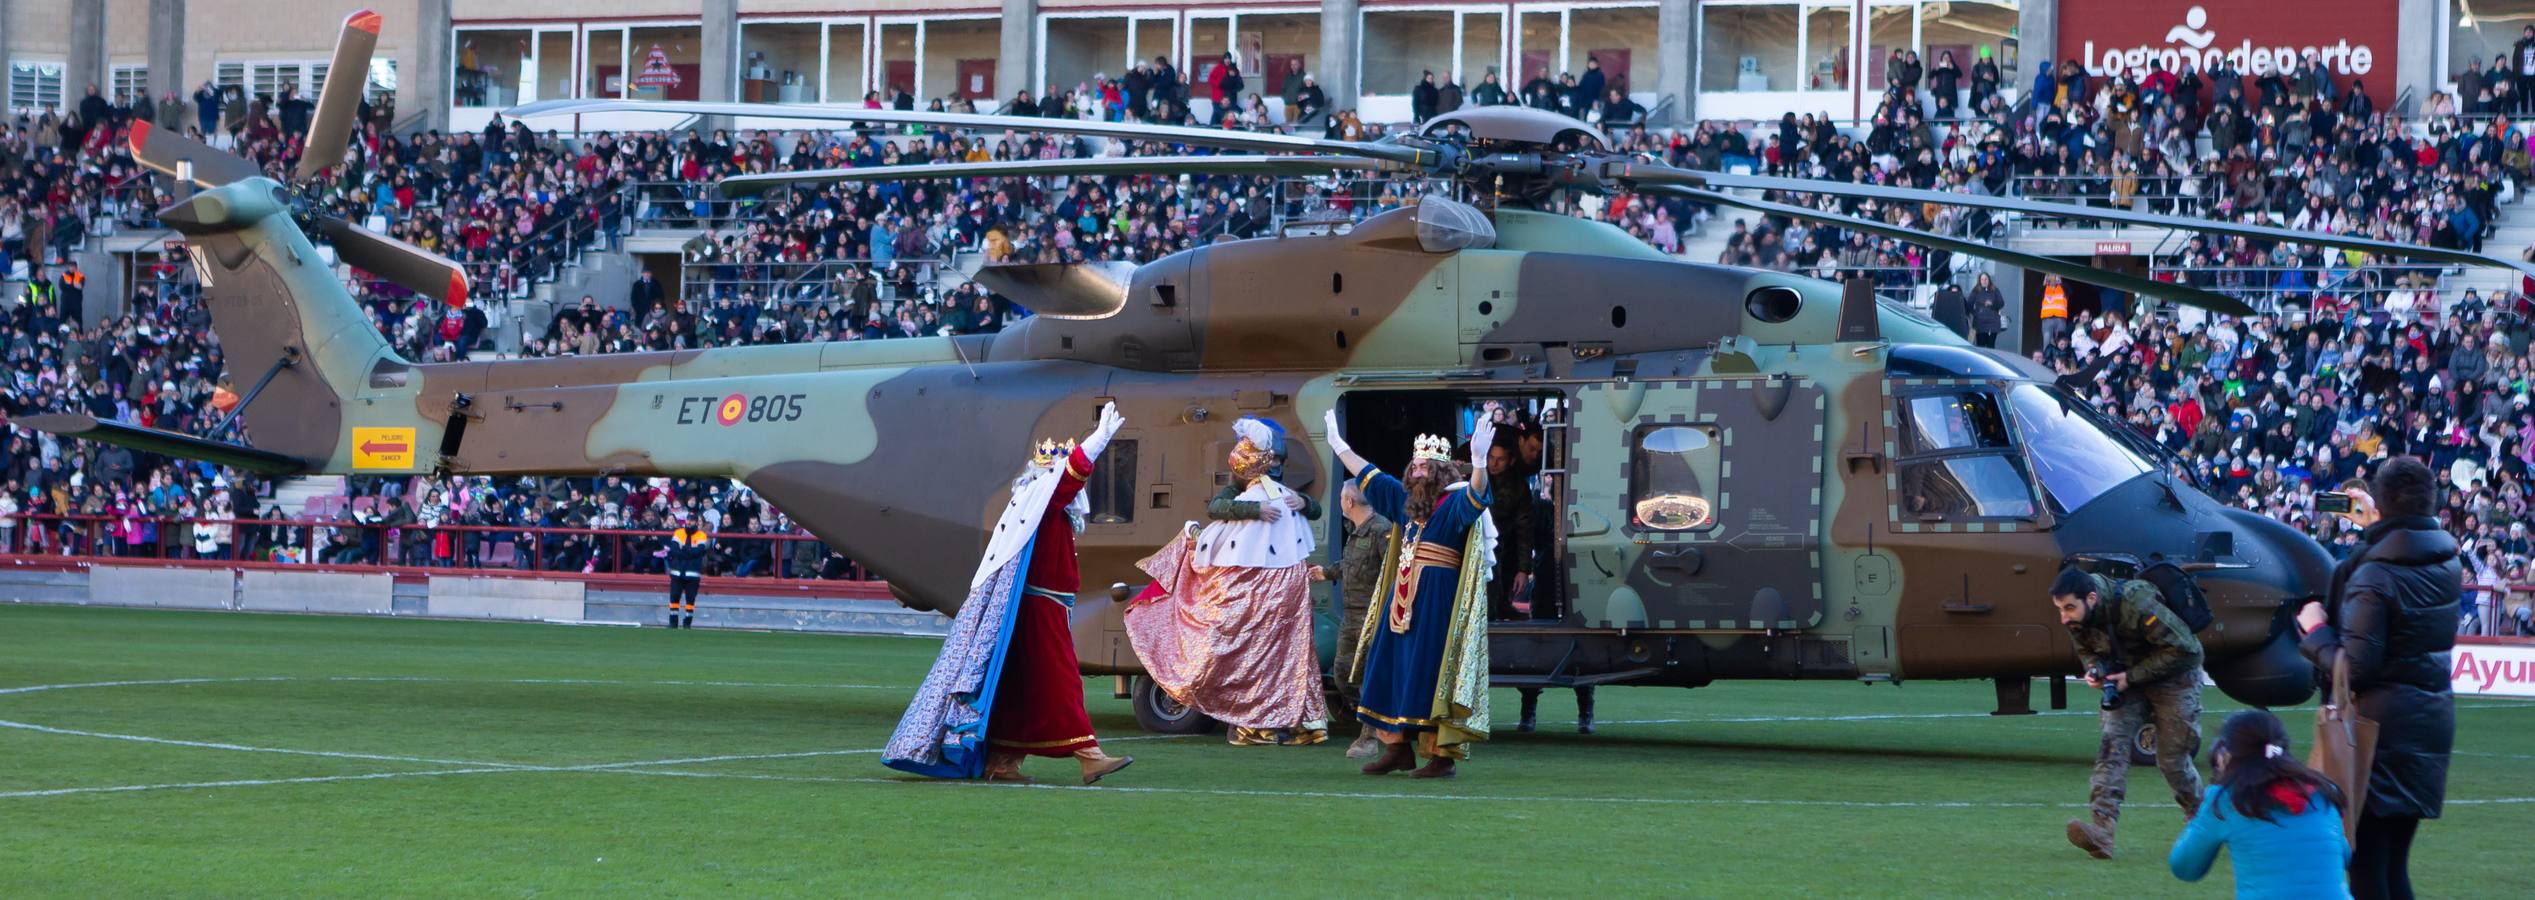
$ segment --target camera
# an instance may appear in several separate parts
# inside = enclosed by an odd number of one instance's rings
[[[2121,689],[2110,681],[2110,677],[2116,671],[2102,665],[2097,665],[2090,670],[2090,674],[2101,683],[2101,694],[2099,709],[2108,711],[2117,709],[2121,705],[2122,699]]]

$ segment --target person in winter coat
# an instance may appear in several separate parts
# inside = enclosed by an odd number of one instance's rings
[[[2455,725],[2447,652],[2453,648],[2463,589],[2457,544],[2435,516],[2439,493],[2431,469],[2415,457],[2397,456],[2384,462],[2364,490],[2352,490],[2351,522],[2363,528],[2360,545],[2335,568],[2328,597],[2332,604],[2307,603],[2298,616],[2303,650],[2323,674],[2345,659],[2358,712],[2380,725],[2366,797],[2350,801],[2364,804],[2350,866],[2352,893],[2358,898],[2410,898],[2408,854],[2420,821],[2440,816]]]
[[[2342,830],[2342,793],[2328,778],[2298,762],[2281,719],[2267,711],[2249,710],[2231,715],[2221,727],[2210,758],[2215,779],[2202,804],[2169,854],[2169,868],[2177,878],[2195,883],[2207,875],[2222,846],[2232,855],[2237,898],[2347,899],[2350,895],[2343,868],[2351,854]]]
[[[712,534],[708,529],[692,522],[689,510],[681,505],[671,511],[677,527],[654,556],[664,560],[670,579],[667,628],[692,628],[701,577],[706,560],[713,548]]]
[[[1976,345],[1986,348],[1996,348],[1999,335],[2005,328],[2004,313],[2006,304],[2001,293],[1988,273],[1981,273],[1969,294],[1970,317]]]
[[[1939,324],[1959,336],[1969,336],[1970,331],[1969,312],[1965,293],[1958,285],[1949,282],[1943,285],[1934,296],[1930,314]]]

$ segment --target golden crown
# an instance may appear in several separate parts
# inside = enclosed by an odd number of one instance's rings
[[[1413,460],[1425,460],[1439,462],[1451,462],[1452,441],[1445,437],[1433,435],[1421,435],[1415,439],[1413,456]]]
[[[1052,467],[1070,456],[1076,444],[1073,440],[1058,441],[1054,439],[1042,439],[1036,446],[1032,465],[1042,467]]]

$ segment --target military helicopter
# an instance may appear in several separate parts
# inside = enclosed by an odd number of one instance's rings
[[[1088,488],[1094,512],[1079,540],[1084,583],[1121,585],[1073,610],[1085,674],[1138,675],[1119,617],[1135,563],[1198,518],[1219,483],[1236,416],[1268,417],[1290,434],[1284,483],[1336,504],[1320,421],[1333,408],[1374,463],[1400,469],[1415,433],[1456,433],[1460,414],[1481,401],[1556,407],[1543,448],[1561,619],[1492,624],[1493,675],[1500,686],[1701,685],[1728,679],[1995,679],[2001,712],[2028,710],[2031,678],[2072,673],[2076,657],[2043,594],[2065,561],[2123,570],[2169,561],[2195,574],[2216,619],[2202,634],[2216,684],[2244,703],[2290,706],[2310,695],[2311,670],[2293,647],[2291,611],[2327,590],[2331,558],[2291,527],[2219,503],[2170,473],[2159,449],[2087,406],[2055,374],[2012,354],[1977,348],[1865,285],[1676,260],[1607,225],[1537,208],[1559,190],[1667,193],[1882,234],[2229,314],[2251,312],[2230,297],[1723,191],[1744,188],[1946,204],[2287,240],[2423,260],[2535,268],[2475,254],[2256,226],[2001,198],[1678,169],[1618,154],[1593,126],[1539,110],[1482,107],[1437,117],[1414,134],[1369,142],[1097,122],[751,104],[555,100],[510,111],[525,118],[617,110],[1069,133],[1263,154],[935,165],[745,176],[722,183],[734,194],[795,181],[1091,174],[1392,172],[1459,179],[1483,207],[1435,196],[1363,220],[1202,246],[1149,262],[989,266],[976,278],[1037,314],[997,334],[417,365],[388,348],[295,221],[289,191],[220,151],[159,131],[134,138],[136,158],[203,188],[160,213],[184,238],[229,361],[265,370],[242,404],[253,447],[71,415],[26,416],[25,426],[273,474],[665,476],[737,479],[882,577],[907,607],[952,612],[1023,451],[1038,437],[1078,435],[1113,400],[1128,419]],[[1132,693],[1146,727],[1180,732],[1206,724],[1139,678]],[[374,272],[425,284],[456,270],[420,250],[385,246]]]

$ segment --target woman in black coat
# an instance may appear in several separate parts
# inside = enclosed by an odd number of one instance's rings
[[[1794,112],[1782,113],[1778,128],[1776,148],[1779,158],[1779,167],[1773,174],[1801,174],[1806,170],[1798,164],[1798,158],[1804,147],[1804,143]]]
[[[1971,325],[1978,347],[1996,348],[1998,336],[2004,329],[2005,300],[1988,272],[1980,274],[1969,295]]]
[[[1958,92],[1961,73],[1951,50],[1941,51],[1935,68],[1928,73],[1928,82],[1934,110],[1934,117],[1941,121],[1949,121],[1957,118]]]
[[[2353,492],[2352,522],[2365,528],[2360,546],[2337,567],[2331,584],[2331,609],[2311,602],[2299,613],[2303,650],[2325,674],[2344,659],[2358,712],[2380,725],[2370,778],[2350,865],[2351,889],[2356,898],[2411,898],[2407,854],[2420,821],[2440,816],[2455,727],[2448,652],[2454,645],[2462,591],[2458,546],[2435,517],[2437,497],[2434,477],[2427,466],[2413,457],[2395,457],[2382,464],[2366,492]]]

